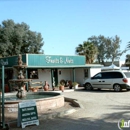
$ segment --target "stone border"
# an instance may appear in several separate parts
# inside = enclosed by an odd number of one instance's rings
[[[84,108],[82,104],[76,99],[75,99],[64,97],[66,102],[71,102],[74,106],[82,108]]]

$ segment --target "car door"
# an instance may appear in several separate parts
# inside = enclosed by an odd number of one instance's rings
[[[101,80],[102,78],[102,73],[99,73],[97,74],[93,77],[91,79],[91,84],[93,88],[101,88],[102,84]]]
[[[111,89],[112,88],[113,80],[111,76],[112,75],[111,72],[103,72],[99,73],[92,78],[92,83],[91,81],[93,88],[109,89]]]
[[[101,88],[104,89],[112,89],[113,87],[113,78],[112,77],[113,73],[111,72],[105,72],[103,73],[102,74],[102,78],[100,82],[101,82]]]

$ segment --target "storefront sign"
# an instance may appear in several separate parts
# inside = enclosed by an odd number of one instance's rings
[[[10,67],[11,67],[18,64],[17,62],[18,60],[18,56],[12,56],[10,57],[5,57],[7,58],[3,57],[5,58],[0,58],[0,66],[5,65],[3,66]],[[22,59],[23,63],[26,63],[26,55],[22,55]]]
[[[5,62],[2,58],[0,61],[1,66],[2,64],[3,66],[8,65],[8,59],[5,60]]]
[[[68,66],[81,65],[85,65],[86,63],[86,61],[85,56],[73,56],[57,55],[40,55],[32,54],[34,55],[29,54],[26,56],[28,56],[27,60],[28,58],[28,66],[48,66],[46,67],[51,66]]]
[[[25,128],[26,126],[34,124],[39,125],[39,123],[37,111],[36,102],[32,100],[33,101],[27,101],[19,103],[18,110],[18,125],[17,123],[18,127],[22,126],[22,128]]]
[[[45,57],[46,63],[50,64],[48,63],[52,63],[53,65],[53,63],[64,64],[73,64],[74,62],[75,61],[71,58],[69,57],[65,57],[63,60],[63,57],[54,58],[50,56],[47,56]]]

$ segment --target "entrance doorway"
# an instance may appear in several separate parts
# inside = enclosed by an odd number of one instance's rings
[[[54,76],[53,74],[55,81],[55,86],[59,85],[58,84],[58,70],[56,69],[53,70],[54,74]]]
[[[57,69],[53,69],[51,70],[52,80],[52,87],[54,87],[58,85],[58,70]]]

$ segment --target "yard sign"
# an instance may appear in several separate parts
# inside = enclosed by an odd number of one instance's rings
[[[34,124],[39,125],[39,123],[37,111],[36,102],[32,100],[33,101],[27,101],[19,103],[18,110],[18,125],[17,123],[18,127],[22,126],[22,128],[24,128],[29,125],[33,125]]]

